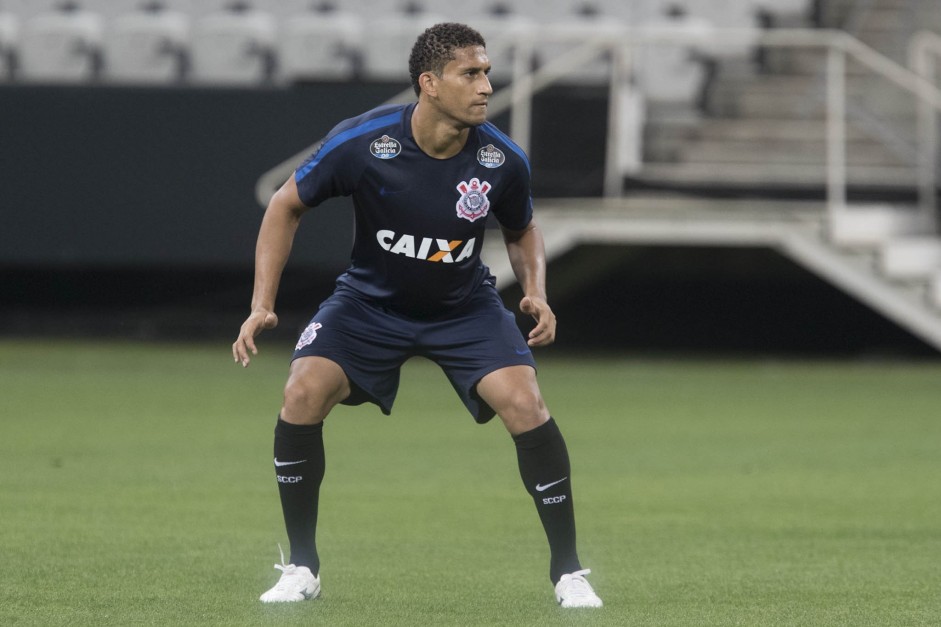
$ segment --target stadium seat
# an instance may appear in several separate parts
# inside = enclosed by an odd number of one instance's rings
[[[170,13],[177,13],[192,17],[196,14],[196,6],[202,7],[211,6],[211,3],[206,0],[156,0],[156,4],[160,5],[162,11]],[[133,10],[137,11],[150,9],[155,4],[155,0],[135,0]],[[121,2],[122,8],[121,14],[125,13],[128,9],[124,6],[125,2]],[[223,9],[222,5],[213,7],[212,12]]]
[[[16,16],[22,21],[40,14],[55,11],[59,4],[60,0],[0,0],[0,12],[12,14]]]
[[[0,81],[8,81],[14,78],[18,52],[19,34],[19,20],[15,14],[4,12],[0,12]]]
[[[393,81],[409,79],[408,60],[411,50],[417,36],[426,28],[445,19],[436,14],[419,13],[414,15],[404,14],[383,15],[369,19],[366,25],[366,35],[363,41],[364,65],[364,73],[367,78],[375,80]]]
[[[221,12],[211,14],[196,20],[193,31],[192,56],[192,79],[197,82],[212,84],[232,84],[249,85],[262,83],[271,79],[274,72],[274,49],[277,25],[275,19],[270,14],[256,10],[245,4],[236,4]]]
[[[302,10],[319,10],[330,9],[340,12],[351,13],[363,18],[370,14],[374,15],[390,13],[394,13],[393,0],[268,0],[279,4],[290,5],[302,5]],[[297,8],[292,8],[293,13],[299,12]]]
[[[101,51],[103,32],[103,21],[99,15],[80,9],[77,4],[66,3],[56,11],[37,15],[26,21],[21,40],[21,75],[24,80],[39,82],[84,82],[97,78],[101,65]]]
[[[188,11],[193,20],[227,11],[232,4],[232,0],[192,0]],[[243,4],[248,7],[255,8],[255,4],[247,0]]]
[[[740,0],[711,0],[705,3],[690,3],[689,14],[692,19],[697,19],[711,23],[713,27],[720,29],[753,29],[757,27],[757,14],[755,5],[751,2],[744,2]],[[743,40],[733,42],[727,41],[719,42],[710,46],[701,46],[700,50],[718,58],[724,57],[745,56],[751,51],[755,43],[747,38]]]
[[[812,6],[812,0],[751,0],[755,11],[763,11],[779,18],[786,18],[792,16],[805,16],[810,13]]]
[[[563,57],[571,51],[586,43],[595,35],[603,34],[616,35],[623,27],[622,23],[599,15],[569,15],[565,20],[546,25],[543,32],[564,34],[566,41],[547,41],[536,46],[537,63],[541,66]],[[582,64],[576,69],[559,80],[562,84],[602,84],[608,82],[611,70],[610,57],[608,51],[600,48],[598,54],[591,60]]]
[[[291,81],[318,79],[337,80],[351,79],[361,71],[362,57],[361,43],[364,35],[363,21],[355,14],[333,10],[309,11],[284,18],[281,22],[282,27],[278,42],[279,74],[284,80]]]
[[[164,10],[153,5],[140,11],[116,17],[111,23],[105,38],[105,71],[108,79],[119,82],[150,83],[171,83],[183,79],[189,51],[189,36],[190,24],[189,17],[182,13]]]
[[[513,0],[497,6],[499,11],[504,11],[509,7],[513,13],[526,17],[541,23],[549,23],[566,21],[573,13],[571,0]]]
[[[624,25],[631,25],[639,19],[640,15],[638,10],[637,3],[620,0],[594,0],[581,3],[585,7],[591,6],[595,10],[597,14],[604,16],[609,16],[621,21]]]
[[[492,66],[490,77],[492,81],[506,83],[512,81],[515,52],[514,45],[523,34],[530,33],[537,27],[535,22],[522,16],[510,14],[502,17],[491,15],[473,21],[473,25],[482,35],[487,43],[487,53]]]
[[[639,25],[650,34],[660,33],[667,37],[674,36],[683,38],[690,43],[653,43],[636,48],[635,67],[639,85],[648,100],[693,105],[699,95],[706,73],[697,51],[699,47],[712,40],[713,27],[709,21],[678,11],[656,16]]]

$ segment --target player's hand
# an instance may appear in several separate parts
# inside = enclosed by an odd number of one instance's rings
[[[253,339],[263,330],[274,328],[278,323],[278,317],[273,311],[262,309],[255,309],[241,326],[239,336],[232,346],[232,352],[235,363],[239,363],[246,368],[250,362],[250,355],[257,355],[257,348]]]
[[[537,324],[530,332],[528,336],[528,345],[533,347],[549,345],[554,342],[556,333],[556,317],[546,301],[542,298],[526,296],[520,301],[520,310],[525,314],[531,315]]]

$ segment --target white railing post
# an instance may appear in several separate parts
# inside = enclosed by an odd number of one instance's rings
[[[827,180],[826,191],[828,214],[832,222],[835,212],[844,210],[846,205],[846,143],[845,113],[846,101],[845,76],[845,53],[841,45],[833,45],[827,48],[827,56],[826,77],[827,81],[826,100],[826,148]]]
[[[534,55],[533,39],[527,34],[519,38],[513,48],[513,79],[510,86],[511,94],[510,127],[510,135],[525,153],[529,154],[530,150],[532,103],[534,94],[533,79],[531,72]]]
[[[604,169],[603,195],[608,198],[616,198],[622,194],[624,181],[624,165],[621,159],[621,137],[624,121],[624,90],[630,88],[631,65],[631,53],[627,44],[613,43],[609,48],[611,62],[606,143],[606,153]]]
[[[919,209],[926,223],[934,231],[938,231],[937,202],[937,164],[938,160],[937,147],[937,110],[927,98],[918,98],[917,133],[917,141],[919,152],[918,185],[918,195]],[[936,78],[935,65],[936,55],[941,54],[941,38],[932,33],[920,32],[912,39],[909,51],[909,67],[920,77],[934,87]]]

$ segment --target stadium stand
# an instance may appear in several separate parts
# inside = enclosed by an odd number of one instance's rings
[[[338,83],[407,86],[406,58],[417,30],[439,20],[460,20],[476,25],[488,39],[498,88],[511,80],[519,41],[532,42],[535,70],[569,54],[599,34],[666,35],[641,45],[625,36],[632,72],[618,93],[607,94],[613,48],[605,49],[557,84],[556,101],[569,98],[591,111],[617,111],[618,150],[621,156],[621,196],[664,210],[649,197],[669,196],[674,204],[702,214],[703,198],[805,201],[819,210],[828,190],[827,97],[826,46],[759,46],[756,42],[774,29],[831,29],[849,34],[884,54],[903,75],[912,37],[919,29],[941,30],[941,3],[897,0],[341,0],[0,0],[0,83],[146,84],[198,89],[203,86],[288,87],[294,84]],[[845,191],[850,201],[863,197],[870,205],[847,218],[842,213],[815,227],[831,236],[836,246],[856,251],[858,264],[898,281],[941,306],[941,248],[936,238],[917,240],[927,225],[896,207],[911,207],[922,176],[917,99],[850,55],[845,70]],[[584,177],[581,171],[566,179],[585,153],[580,145],[570,154],[561,149],[557,165],[544,157],[538,165],[544,177],[581,195],[596,194],[603,163]],[[562,118],[542,117],[534,107],[525,123],[544,125],[526,148],[540,155],[540,142],[555,142],[565,130]],[[559,219],[561,232],[575,228]],[[606,121],[590,120],[603,132]]]
[[[338,9],[330,4],[305,8],[299,7],[300,12],[285,16],[282,20],[282,26],[278,41],[279,74],[282,80],[288,82],[326,80],[346,80],[362,75],[362,43],[364,39],[364,24],[357,14]]]
[[[36,14],[25,21],[20,47],[21,75],[24,80],[38,82],[80,83],[97,79],[101,71],[104,21],[99,14],[84,10],[78,3],[66,2],[49,11]]]
[[[4,12],[0,7],[0,82],[7,82],[12,81],[15,77],[17,61],[18,40],[19,34],[19,20],[15,14],[8,12]]]
[[[366,35],[363,41],[364,76],[369,80],[408,80],[408,58],[416,33],[431,25],[444,19],[442,15],[427,12],[417,7],[411,13],[397,12],[386,14],[373,14],[367,19],[365,29]]]
[[[204,15],[194,22],[192,45],[192,73],[194,80],[204,84],[257,85],[271,81],[275,71],[275,46],[277,31],[277,22],[271,14],[255,8],[248,2],[238,2],[226,6],[222,10]]]
[[[363,75],[374,80],[401,79],[398,62],[407,52],[401,40],[411,37],[416,27],[438,19],[473,21],[485,25],[496,45],[505,34],[519,33],[527,22],[538,27],[569,28],[575,38],[622,25],[641,25],[683,3],[652,0],[628,3],[617,0],[471,0],[467,2],[412,0],[140,0],[130,3],[116,0],[35,0],[3,0],[0,9],[22,22],[43,15],[56,15],[61,22],[67,12],[82,14],[85,21],[98,20],[97,30],[106,33],[102,50],[102,36],[83,35],[86,50],[99,56],[95,72],[59,71],[72,82],[98,77],[97,70],[105,67],[104,80],[136,82],[131,76],[138,67],[140,82],[167,82],[180,78],[182,61],[191,56],[192,71],[185,76],[194,83],[268,83],[273,77],[283,81],[321,76],[329,81]],[[759,0],[711,0],[688,4],[693,15],[713,24],[745,19]],[[37,64],[68,64],[61,56],[70,49],[62,43],[57,62],[53,43],[23,43],[22,38],[7,50],[29,57],[29,74]],[[575,82],[602,83],[607,79],[609,64],[599,58],[570,80]],[[537,46],[537,60],[545,62],[571,49],[571,44],[549,42]],[[506,79],[510,65],[502,62],[500,71]],[[129,46],[133,32],[140,34],[136,46]],[[43,79],[56,81],[57,74],[46,71]],[[330,41],[315,42],[313,38],[329,36]]]
[[[496,83],[508,83],[512,77],[515,58],[515,51],[514,46],[520,38],[532,32],[537,26],[535,21],[522,15],[513,13],[502,15],[488,14],[484,17],[475,21],[475,26],[482,32],[486,33],[487,41],[487,53],[493,67],[490,77]]]
[[[174,83],[183,80],[187,71],[189,59],[190,19],[187,14],[169,9],[159,1],[141,5],[139,10],[116,17],[111,21],[105,37],[105,74],[108,79],[116,82],[137,83]]]

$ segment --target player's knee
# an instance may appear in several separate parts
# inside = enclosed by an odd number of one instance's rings
[[[534,428],[548,419],[548,412],[543,399],[537,391],[520,387],[511,391],[502,401],[501,406],[498,412],[501,417],[508,425],[515,425],[519,428]]]
[[[282,410],[282,418],[288,422],[299,424],[313,424],[322,422],[337,401],[333,400],[330,393],[321,386],[301,380],[292,379],[285,385],[284,394],[284,404]]]
[[[282,408],[282,420],[297,424],[313,424],[321,422],[337,403],[345,399],[350,393],[350,386],[348,380],[340,367],[331,361],[320,358],[300,358],[292,363],[291,372],[284,390],[284,404]]]

